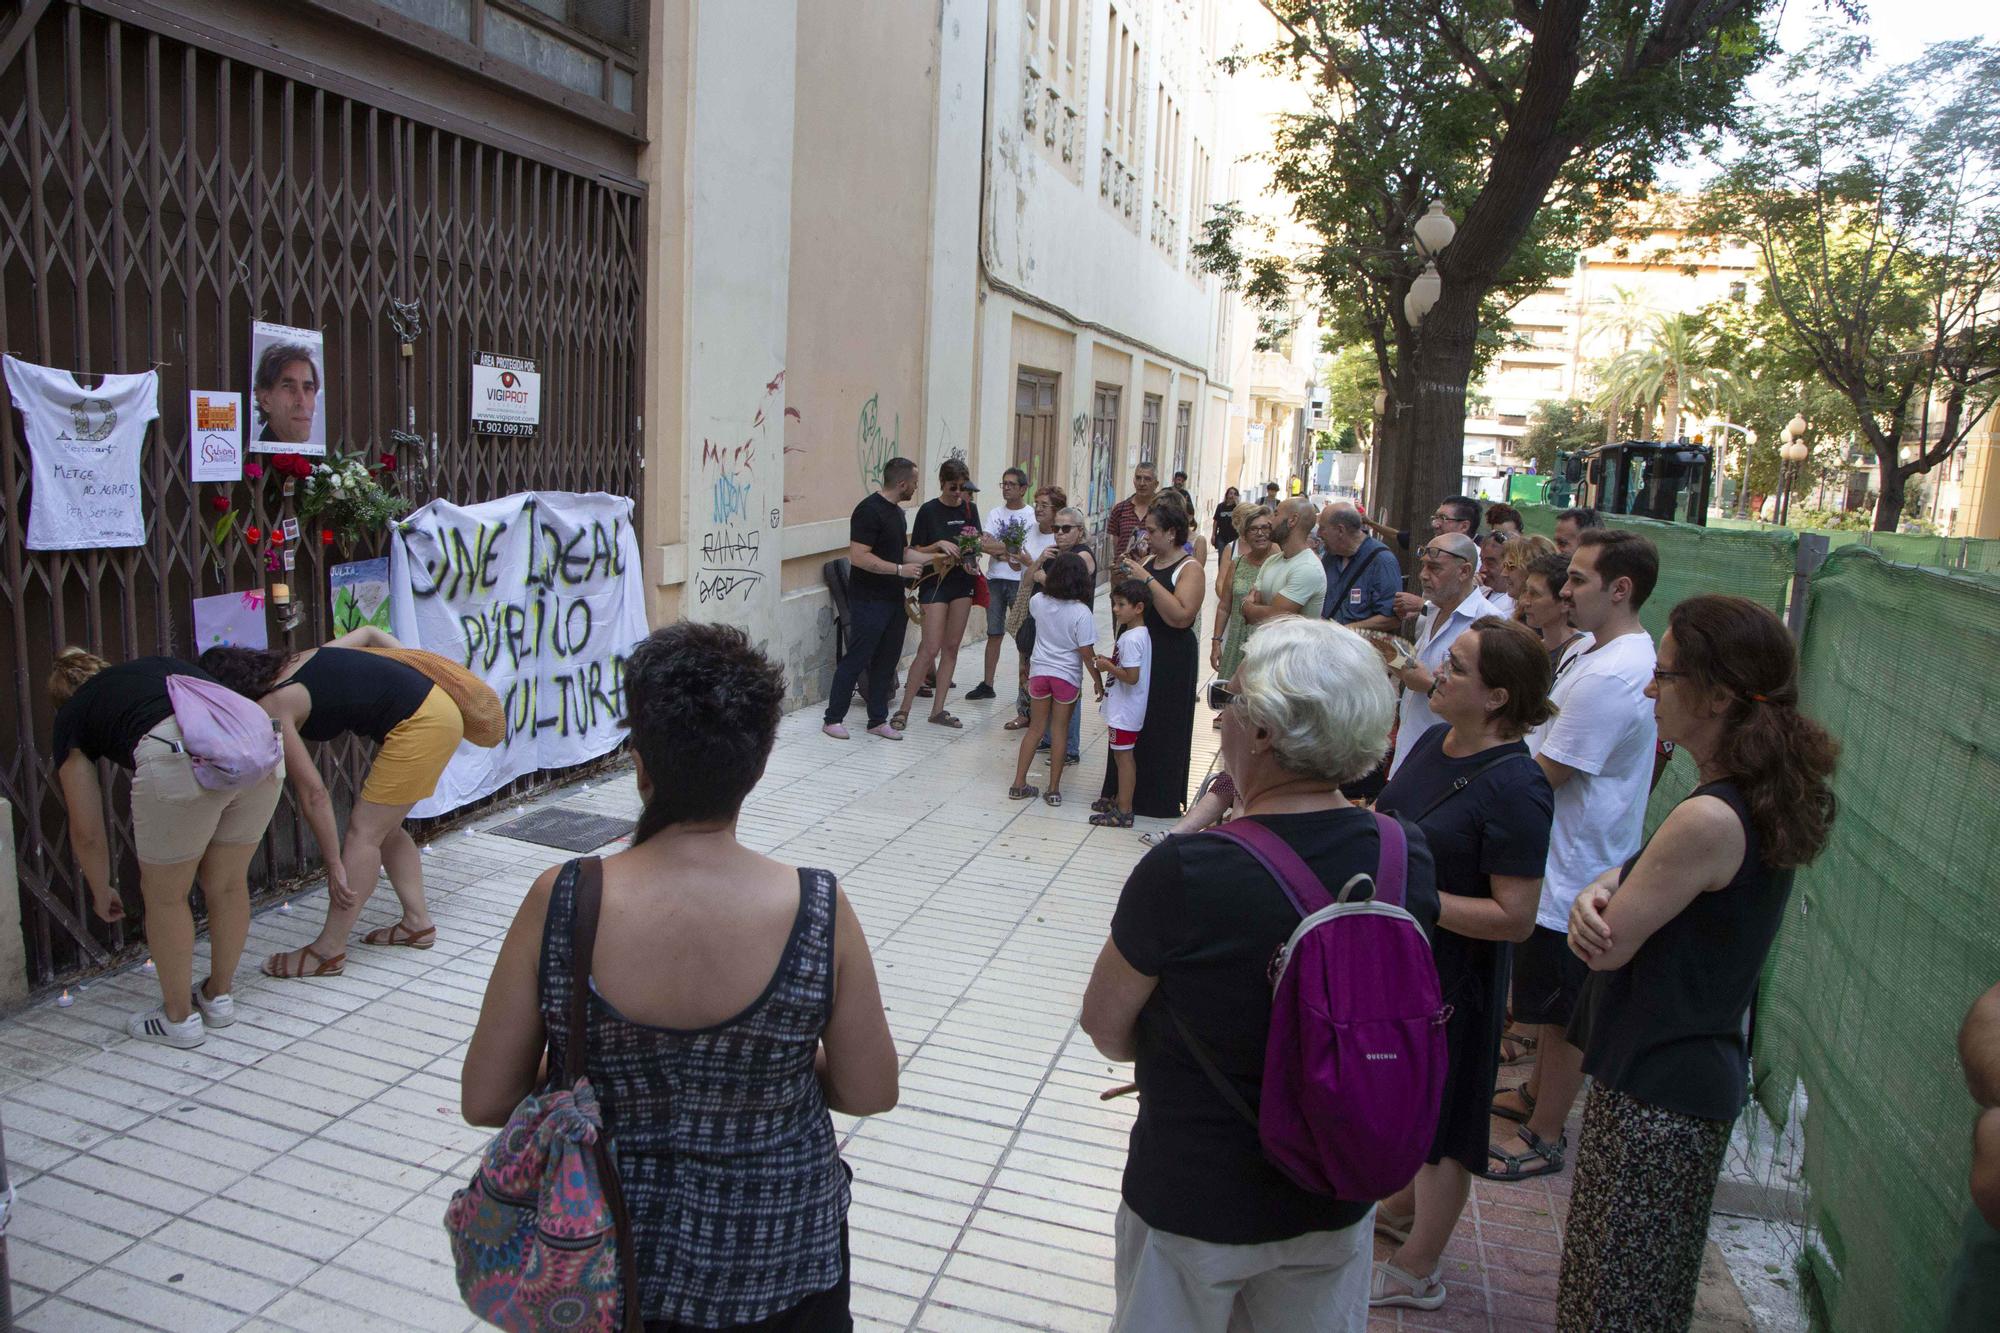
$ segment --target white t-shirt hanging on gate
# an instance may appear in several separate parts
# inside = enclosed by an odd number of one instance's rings
[[[32,550],[66,550],[140,546],[146,542],[145,520],[141,505],[141,455],[149,424],[158,417],[158,375],[153,371],[135,375],[104,375],[97,389],[85,389],[70,372],[4,357],[9,392],[24,421],[32,468],[32,488],[25,546]]]
[[[1648,634],[1638,631],[1598,644],[1572,661],[1551,693],[1558,715],[1528,735],[1530,750],[1576,770],[1570,780],[1556,790],[1548,857],[1537,915],[1538,924],[1566,934],[1570,909],[1579,892],[1606,869],[1623,864],[1641,845],[1654,763],[1656,727],[1652,701],[1643,696],[1656,664],[1656,648]]]

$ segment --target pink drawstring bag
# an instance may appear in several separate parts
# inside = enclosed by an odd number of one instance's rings
[[[284,753],[277,723],[254,702],[216,682],[194,675],[177,674],[166,677],[168,696],[196,782],[208,790],[225,791],[256,784],[280,769]]]

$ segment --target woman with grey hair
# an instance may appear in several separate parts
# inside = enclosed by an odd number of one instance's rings
[[[1082,1026],[1107,1059],[1135,1061],[1140,1103],[1131,1136],[1116,1229],[1116,1330],[1225,1330],[1234,1318],[1259,1329],[1365,1329],[1370,1285],[1372,1202],[1335,1199],[1302,1189],[1263,1156],[1256,1128],[1239,1116],[1195,1060],[1181,1031],[1192,1031],[1245,1103],[1259,1101],[1271,1008],[1270,961],[1301,920],[1284,890],[1231,839],[1193,835],[1158,844],[1142,858],[1125,885],[1083,1003]],[[1341,785],[1373,770],[1385,751],[1395,700],[1373,647],[1353,631],[1323,621],[1287,617],[1258,631],[1228,688],[1221,739],[1223,763],[1238,789],[1238,810],[1284,840],[1336,895],[1353,876],[1376,873],[1381,844],[1375,817],[1342,797]],[[1431,932],[1439,909],[1429,845],[1407,821],[1406,908]]]

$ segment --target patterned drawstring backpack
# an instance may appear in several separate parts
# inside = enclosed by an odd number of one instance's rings
[[[628,1218],[594,1090],[582,1072],[588,1047],[588,987],[601,894],[601,860],[592,857],[578,862],[572,941],[571,990],[566,1054],[576,1076],[565,1085],[553,1073],[546,1088],[525,1098],[485,1151],[472,1183],[454,1195],[445,1216],[461,1296],[470,1310],[486,1322],[521,1333],[638,1333],[642,1328]]]

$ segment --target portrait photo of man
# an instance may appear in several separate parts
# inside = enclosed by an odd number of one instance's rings
[[[318,331],[259,323],[252,325],[251,397],[255,430],[254,452],[292,452],[317,455],[325,453],[325,428],[321,413],[323,342]]]

